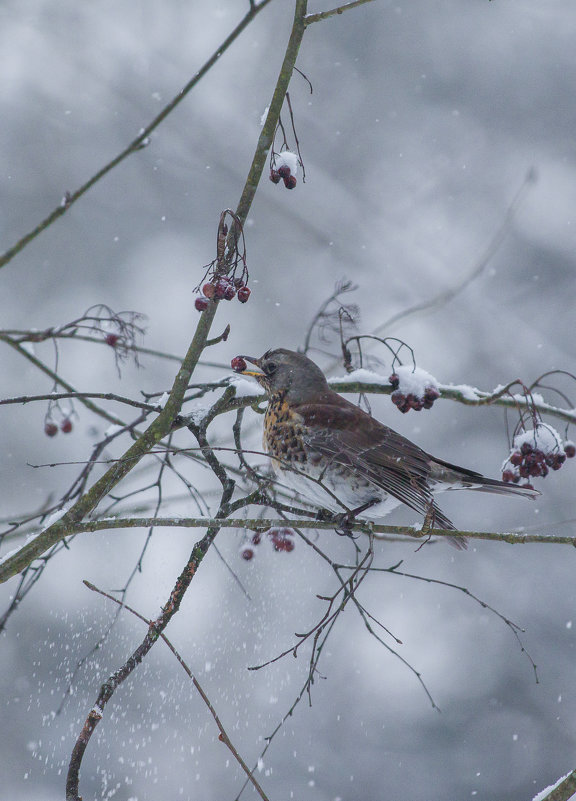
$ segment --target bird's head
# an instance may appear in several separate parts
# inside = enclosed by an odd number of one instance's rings
[[[251,370],[243,370],[241,374],[254,377],[266,391],[269,396],[284,394],[294,402],[302,403],[318,393],[325,393],[329,388],[324,375],[318,366],[304,354],[280,348],[268,351],[260,358],[242,356],[243,359],[259,368],[258,372]]]

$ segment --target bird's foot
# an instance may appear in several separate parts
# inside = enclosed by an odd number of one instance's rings
[[[353,539],[357,538],[353,535],[352,526],[358,515],[380,502],[381,498],[375,498],[354,509],[338,515],[333,519],[336,524],[335,531],[340,536],[347,536]]]

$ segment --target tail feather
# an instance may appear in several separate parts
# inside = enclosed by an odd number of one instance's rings
[[[454,465],[434,457],[431,462],[431,478],[441,483],[446,483],[444,490],[465,489],[496,494],[517,495],[533,499],[541,494],[538,490],[495,479],[488,478],[474,471]]]

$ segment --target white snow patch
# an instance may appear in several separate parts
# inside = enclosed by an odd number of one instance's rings
[[[201,425],[201,424],[206,417],[210,411],[211,407],[204,405],[199,405],[194,408],[187,414],[182,417],[197,426]]]
[[[261,116],[260,121],[260,126],[263,127],[267,118],[269,110],[269,105],[268,105]]]
[[[364,368],[360,368],[340,377],[332,377],[328,379],[328,383],[356,383],[358,382],[370,384],[385,385],[389,384],[388,378]]]
[[[46,530],[64,516],[73,504],[69,504],[51,513],[45,521],[40,533]]]
[[[543,790],[539,792],[535,797],[534,795],[533,801],[543,801],[551,792],[554,789],[564,781],[567,777],[571,775],[571,772],[564,776],[560,777],[554,784],[549,786]],[[573,794],[571,797],[572,798],[576,797]]]
[[[229,376],[229,384],[235,386],[235,394],[236,398],[248,397],[261,395],[262,391],[259,384],[254,380],[243,377],[239,375],[237,376]]]
[[[543,452],[544,454],[561,452],[562,446],[562,440],[559,434],[553,427],[546,423],[539,423],[535,429],[531,429],[518,435],[514,438],[514,448],[519,451],[524,443],[528,443],[534,448]]]
[[[394,371],[399,379],[399,384],[398,389],[404,395],[411,394],[418,398],[424,398],[427,387],[438,390],[438,382],[430,373],[418,367],[399,366]]]
[[[287,150],[285,150],[275,156],[274,170],[279,170],[282,166],[287,166],[290,170],[291,175],[296,176],[298,171],[299,159],[297,154]]]
[[[454,385],[456,384],[447,384],[445,385],[439,385],[439,389],[444,389],[458,392],[467,400],[476,401],[486,396],[487,394],[470,385],[462,384]]]
[[[165,409],[164,408],[169,398],[169,394],[168,392],[164,392],[160,397],[156,403],[156,406],[161,409]]]
[[[23,342],[19,343],[21,348],[28,353],[33,356],[35,356],[35,347],[33,342]]]

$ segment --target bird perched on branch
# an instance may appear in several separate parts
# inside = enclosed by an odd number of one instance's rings
[[[242,374],[255,377],[267,393],[269,401],[264,420],[263,446],[272,461],[273,468],[280,482],[321,508],[343,515],[342,520],[350,522],[357,516],[375,521],[403,503],[423,515],[429,528],[456,530],[455,526],[436,504],[435,495],[440,491],[463,489],[533,498],[541,494],[536,490],[485,477],[474,471],[451,464],[429,454],[403,436],[378,421],[331,389],[319,367],[303,354],[284,349],[268,350],[261,358],[238,356],[259,368],[258,372],[242,368]],[[466,539],[455,536],[449,539],[459,548],[466,548]]]

